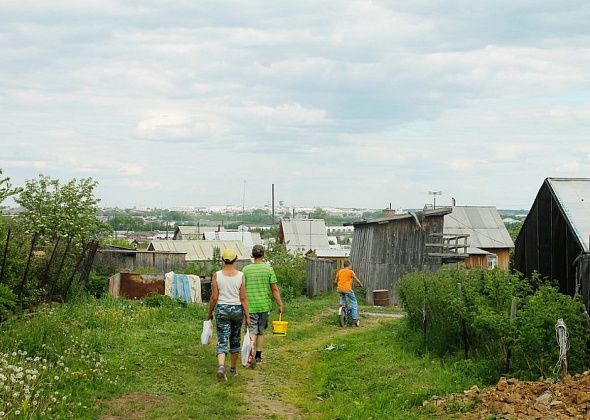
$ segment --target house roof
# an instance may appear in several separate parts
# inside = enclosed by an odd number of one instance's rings
[[[246,249],[241,241],[215,241],[193,240],[167,240],[165,241],[160,240],[156,241],[152,241],[148,247],[148,250],[182,252],[186,252],[186,261],[207,261],[213,258],[214,248],[219,248],[221,253],[227,248],[231,248],[238,254],[238,260],[250,260],[249,253]]]
[[[345,223],[344,226],[347,226],[351,224],[356,227],[357,226],[378,223],[376,224],[381,224],[403,220],[410,218],[415,218],[418,222],[418,217],[423,217],[442,216],[447,214],[451,212],[450,208],[444,207],[445,208],[430,209],[422,211],[410,212],[396,214],[391,216],[372,219],[366,220],[357,221],[352,223]]]
[[[201,235],[207,232],[214,232],[218,230],[224,231],[225,229],[223,227],[211,226],[190,226],[182,225],[176,227],[174,233],[175,239],[179,234],[184,235]]]
[[[472,255],[494,255],[494,254],[476,247],[468,247],[466,251],[467,254]]]
[[[514,244],[496,208],[492,206],[456,206],[451,208],[452,212],[444,217],[444,224],[443,233],[457,235],[469,235],[467,242],[470,247],[487,249],[492,248],[513,248]]]
[[[205,232],[204,234],[205,240],[238,241],[242,241],[246,249],[250,251],[254,245],[263,243],[259,232],[235,232],[223,231],[221,232]]]
[[[314,250],[315,255],[319,258],[348,258],[350,254],[350,249],[345,249],[339,248],[341,249],[327,248],[320,248]]]
[[[329,248],[328,238],[325,223],[323,219],[287,219],[281,221],[281,228],[284,240],[287,250],[292,251],[307,251],[311,249]]]
[[[585,252],[590,252],[590,178],[547,178],[546,182],[548,183],[563,212],[578,240]]]

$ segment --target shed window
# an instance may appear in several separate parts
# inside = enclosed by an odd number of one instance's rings
[[[492,270],[497,267],[498,263],[498,259],[497,255],[493,254],[494,255],[488,255],[487,260],[487,264],[488,270]]]

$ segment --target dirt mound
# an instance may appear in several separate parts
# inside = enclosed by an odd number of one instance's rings
[[[434,397],[422,403],[426,407],[433,407],[439,415],[451,414],[455,417],[466,419],[479,419],[494,415],[496,418],[505,419],[536,418],[534,419],[590,418],[590,370],[582,374],[566,377],[560,382],[549,380],[531,382],[501,378],[495,387],[491,387],[481,391],[475,386],[461,394],[453,394],[443,398]]]

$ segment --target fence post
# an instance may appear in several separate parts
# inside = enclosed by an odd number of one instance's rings
[[[467,332],[465,317],[461,314],[461,321],[462,335],[464,347],[464,356],[466,360],[468,359],[469,349],[468,337]],[[461,307],[463,311],[465,307],[464,298],[462,289],[462,285],[459,281],[457,284],[458,294],[461,301]]]
[[[34,233],[31,243],[30,251],[29,253],[27,262],[24,273],[23,278],[20,285],[18,297],[18,298],[22,309],[23,305],[23,297],[24,289],[29,270],[32,257],[34,251],[34,247],[37,239],[38,234]]]
[[[7,257],[8,252],[9,248],[9,243],[11,234],[11,230],[9,227],[7,234],[6,243],[3,258],[2,268],[0,272],[0,284],[2,283],[4,279],[4,275]]]
[[[505,373],[508,373],[510,368],[511,357],[512,343],[512,339],[508,344],[504,369]],[[511,302],[510,317],[510,325],[511,327],[513,323],[516,316],[517,308],[517,304],[516,299],[513,298]]]
[[[95,255],[97,251],[99,245],[99,241],[92,241],[86,257],[86,259],[81,276],[79,282],[80,287],[83,288],[86,286],[86,283],[93,264]]]
[[[422,323],[423,335],[424,345],[426,345],[427,322],[426,311],[426,304],[427,290],[426,281],[423,281],[423,291],[424,293],[423,298],[422,319]]]
[[[590,328],[590,317],[588,313],[587,309],[584,303],[582,303],[583,313],[585,317],[586,323],[587,328]]]
[[[54,245],[50,258],[47,263],[44,274],[41,281],[41,286],[45,285],[48,283],[49,277],[49,273],[55,257],[58,246],[60,241],[60,237],[57,237],[57,239]]]
[[[74,279],[75,275],[79,270],[86,252],[86,243],[83,242],[82,246],[82,250],[79,256],[76,264],[73,271],[72,272],[64,290],[63,295],[63,302],[67,301],[69,290],[70,289]]]
[[[567,353],[569,349],[568,333],[566,325],[561,317],[557,322],[555,326],[556,332],[556,336],[559,348],[559,360],[555,366],[554,373],[559,374],[561,371],[562,379],[568,375],[568,370]]]
[[[58,271],[56,275],[55,280],[51,285],[50,294],[49,294],[51,299],[52,298],[55,292],[56,287],[61,275],[65,261],[71,246],[72,239],[71,236],[68,240],[64,253],[62,256],[59,267],[58,266]]]

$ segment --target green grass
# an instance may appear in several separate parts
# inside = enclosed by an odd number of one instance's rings
[[[46,366],[36,379],[25,379],[18,396],[0,393],[0,409],[13,418],[18,408],[21,417],[59,417],[94,418],[107,415],[125,418],[134,415],[150,418],[233,418],[253,413],[249,403],[254,392],[271,401],[278,402],[309,418],[418,418],[432,415],[420,409],[423,400],[432,396],[461,391],[475,384],[481,385],[459,362],[431,358],[427,355],[416,355],[420,340],[405,329],[403,320],[373,317],[362,318],[362,328],[339,328],[336,321],[337,295],[329,294],[315,299],[299,298],[287,303],[283,320],[290,321],[287,337],[267,336],[264,364],[255,370],[240,370],[240,376],[225,383],[218,383],[215,378],[216,364],[213,345],[202,346],[199,341],[201,326],[206,310],[204,305],[182,305],[168,299],[156,300],[157,307],[149,307],[135,301],[104,299],[83,299],[67,304],[42,308],[34,314],[11,320],[0,326],[0,359],[6,359],[6,365],[0,360],[0,374],[8,365],[28,368]],[[279,403],[274,418],[287,418]],[[33,391],[27,400],[24,394],[25,384]],[[328,344],[335,344],[336,350],[325,351]],[[370,307],[361,307],[361,311],[373,312]],[[271,319],[278,318],[275,311]]]

